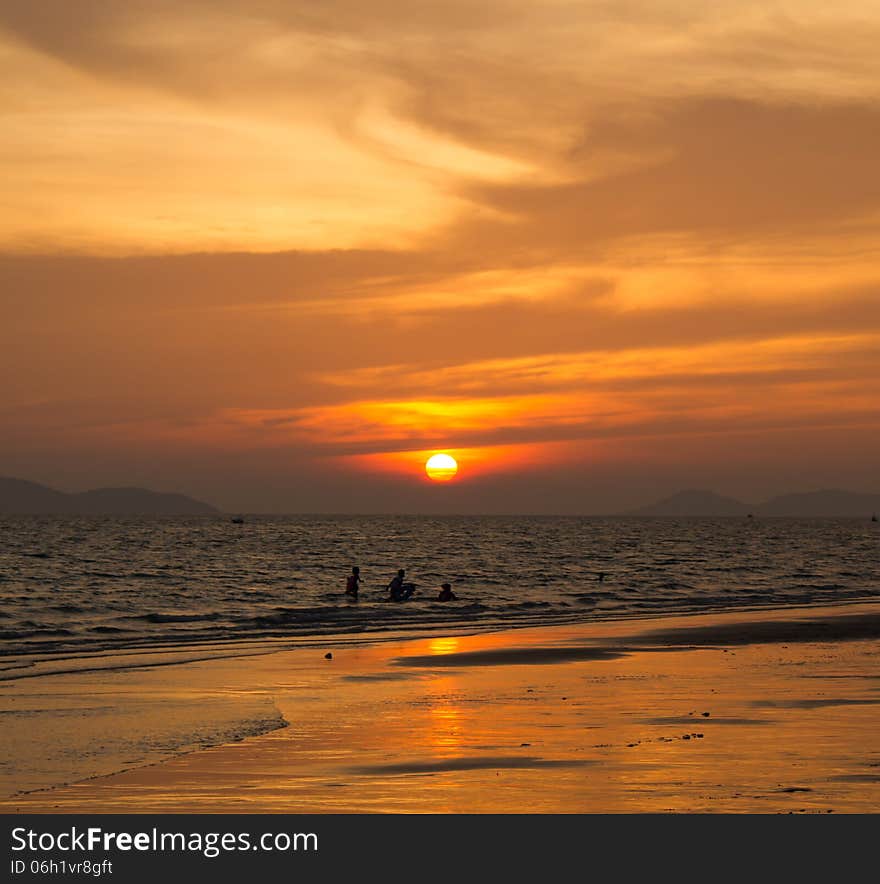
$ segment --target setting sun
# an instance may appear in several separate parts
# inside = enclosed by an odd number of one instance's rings
[[[429,478],[436,481],[448,481],[454,478],[458,470],[458,465],[455,459],[448,454],[443,453],[434,455],[428,459],[425,465],[425,469]]]

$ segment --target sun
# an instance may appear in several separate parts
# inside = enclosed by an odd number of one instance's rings
[[[429,478],[435,481],[448,481],[454,478],[458,470],[458,465],[455,459],[451,456],[444,453],[432,455],[425,464],[425,469]]]

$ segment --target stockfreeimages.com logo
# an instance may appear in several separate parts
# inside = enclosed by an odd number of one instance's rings
[[[209,858],[215,858],[224,852],[245,851],[285,852],[289,851],[318,852],[318,839],[316,833],[261,833],[255,836],[250,833],[189,832],[161,832],[155,828],[148,832],[109,832],[97,827],[82,829],[75,827],[61,833],[39,832],[21,827],[12,830],[12,851],[51,852],[133,851],[150,852],[198,852]]]

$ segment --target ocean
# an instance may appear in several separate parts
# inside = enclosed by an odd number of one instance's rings
[[[242,639],[339,634],[371,636],[398,630],[493,629],[672,613],[836,603],[880,596],[880,525],[859,520],[581,518],[573,517],[253,516],[239,526],[226,517],[121,518],[23,517],[0,519],[0,638],[3,657],[61,655]],[[410,601],[385,603],[384,587],[400,567],[419,588]],[[345,580],[353,564],[361,568],[362,588],[357,603],[344,596]],[[438,603],[439,583],[452,582],[458,602]]]

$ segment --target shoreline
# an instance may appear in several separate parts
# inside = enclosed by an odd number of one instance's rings
[[[251,653],[154,666],[57,674],[46,678],[40,701],[44,715],[55,713],[56,735],[68,748],[90,736],[95,714],[117,724],[123,704],[138,696],[145,707],[128,719],[127,761],[146,751],[133,767],[92,771],[65,787],[44,783],[0,801],[6,812],[162,811],[167,812],[517,812],[517,800],[536,802],[546,812],[665,810],[758,810],[875,811],[880,808],[880,748],[872,735],[880,731],[880,604],[864,603],[759,610],[680,615],[450,634],[456,630],[375,640],[364,634],[336,646],[321,636],[296,649],[264,647]],[[169,751],[155,731],[159,714],[189,727],[208,720],[217,725]],[[35,678],[3,681],[7,705],[23,713]],[[658,786],[634,789],[624,784],[651,771],[682,779],[674,796]],[[761,787],[729,791],[751,758]],[[103,711],[70,707],[71,697],[94,697],[99,693]],[[809,785],[771,785],[791,765]],[[244,720],[276,725],[257,736],[230,726]],[[504,790],[488,804],[482,791],[504,780]],[[829,696],[829,686],[846,685],[846,696]]]
[[[584,619],[582,615],[572,615],[571,619],[562,618],[545,623],[489,622],[455,622],[447,624],[433,624],[420,628],[410,625],[385,629],[371,629],[319,633],[275,633],[262,636],[244,636],[216,637],[184,642],[171,640],[91,649],[85,647],[68,651],[38,651],[31,653],[0,653],[0,684],[20,679],[95,671],[110,671],[151,666],[184,665],[188,663],[242,656],[255,656],[318,646],[331,648],[365,644],[391,643],[441,635],[464,636],[561,628],[587,627],[626,622],[639,623],[657,620],[697,618],[780,611],[791,612],[825,609],[831,610],[880,604],[875,596],[863,596],[832,603],[821,601],[782,605],[771,603],[765,604],[721,606],[713,610],[687,609],[659,612],[613,612]],[[94,659],[114,660],[110,666],[86,668],[24,670],[59,662]],[[201,653],[206,655],[160,660],[153,663],[140,660],[124,664],[115,662],[117,658],[164,655],[193,655]]]

